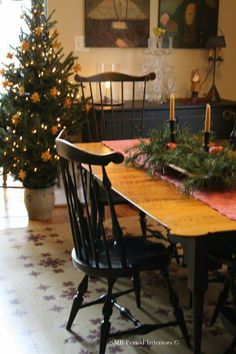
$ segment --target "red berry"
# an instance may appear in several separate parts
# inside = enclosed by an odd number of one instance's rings
[[[177,147],[176,143],[175,143],[169,142],[171,143],[167,143],[166,146],[167,149],[175,149]]]
[[[224,149],[224,147],[220,145],[214,144],[214,145],[210,147],[209,152],[211,154],[216,154],[222,152]]]

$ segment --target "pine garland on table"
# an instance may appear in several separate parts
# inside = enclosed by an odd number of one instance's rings
[[[184,170],[183,188],[187,193],[194,189],[205,190],[216,190],[221,191],[229,189],[236,188],[236,156],[227,143],[223,146],[211,143],[209,154],[203,148],[203,136],[193,135],[186,129],[179,131],[176,137],[176,143],[170,143],[170,134],[169,130],[164,128],[159,130],[153,130],[150,137],[150,141],[142,140],[135,146],[129,150],[129,157],[125,159],[127,164],[139,168],[146,168],[149,175],[153,175],[157,172],[164,173],[168,170],[168,166],[173,165]]]

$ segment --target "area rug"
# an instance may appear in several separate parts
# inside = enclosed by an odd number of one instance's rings
[[[102,304],[79,311],[72,328],[74,333],[67,332],[65,328],[76,288],[83,275],[72,267],[70,254],[72,243],[68,224],[36,226],[0,232],[0,333],[2,352],[6,354],[83,354],[98,353],[101,315]],[[158,272],[143,272],[142,277],[142,309],[136,309],[134,295],[130,294],[120,298],[120,303],[128,307],[138,319],[148,322],[173,320],[172,308],[169,303],[166,288],[162,278]],[[107,347],[107,353],[130,353],[191,354],[190,350],[186,347],[178,327],[169,328],[142,335],[110,341]],[[210,284],[206,297],[203,332],[203,353],[222,354],[232,339],[224,330],[219,318],[213,328],[209,326],[210,319],[221,284]],[[192,339],[192,313],[189,307],[189,292],[187,288],[187,281],[186,268],[178,266],[173,262],[171,269],[171,278],[173,286],[177,290],[184,312],[189,332]],[[86,297],[87,301],[99,296],[105,291],[106,285],[103,281],[91,279]],[[140,231],[137,229],[138,221],[133,217],[123,217],[121,223],[125,234],[133,234]],[[112,330],[128,328],[133,325],[122,318],[115,308],[112,317]],[[116,286],[116,290],[121,290],[130,281],[121,279]],[[109,222],[106,229],[109,234]]]

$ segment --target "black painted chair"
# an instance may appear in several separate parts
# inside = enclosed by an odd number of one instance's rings
[[[222,244],[222,240],[213,239],[214,241],[209,248],[209,254],[208,252],[209,261],[216,265],[216,267],[221,268],[223,264],[227,269],[226,273],[223,277],[223,282],[224,284],[219,294],[213,314],[211,320],[211,327],[215,323],[219,315],[221,319],[225,328],[233,337],[232,341],[230,345],[223,354],[231,354],[235,353],[234,349],[236,348],[236,283],[235,285],[236,277],[236,258],[235,235],[232,233],[232,237]]]
[[[223,354],[231,354],[235,353],[236,343],[236,286],[235,282],[236,272],[236,263],[235,259],[231,259],[222,259],[222,262],[228,266],[228,276],[225,281],[223,288],[219,295],[211,321],[211,325],[213,325],[217,318],[219,314],[221,319],[221,320],[225,328],[233,337],[233,338],[229,346]],[[232,301],[231,305],[227,303],[231,294]]]
[[[86,77],[76,74],[74,78],[79,84],[80,89],[79,91],[86,118],[86,122],[83,137],[83,141],[91,141],[112,140],[148,137],[150,126],[147,130],[146,124],[147,112],[145,109],[146,97],[146,90],[148,82],[155,79],[156,76],[154,72],[141,76],[137,76],[114,72],[106,72]]]
[[[79,83],[81,99],[86,118],[85,128],[83,134],[83,141],[87,141],[118,140],[149,137],[149,130],[156,127],[150,127],[150,120],[147,128],[146,123],[148,119],[148,113],[145,109],[146,97],[146,91],[148,82],[153,80],[157,77],[154,72],[141,76],[137,76],[114,72],[106,72],[87,77],[75,75],[75,80]],[[140,225],[144,239],[149,236],[162,239],[168,242],[165,236],[164,237],[158,229],[154,231],[148,228],[146,216],[144,212],[139,212]],[[116,193],[112,191],[113,200],[115,204],[128,204],[126,200]],[[104,215],[106,199],[101,189],[99,197],[99,206]],[[179,261],[176,246],[171,244],[174,257]]]
[[[108,338],[118,338],[125,335],[144,334],[163,327],[179,325],[187,345],[190,347],[190,343],[183,313],[177,295],[172,287],[168,273],[168,268],[170,261],[170,253],[168,248],[161,244],[148,242],[141,237],[124,237],[116,214],[111,191],[111,184],[106,167],[112,162],[116,164],[122,163],[124,158],[122,154],[114,152],[104,155],[92,154],[79,149],[63,138],[63,131],[56,139],[57,152],[60,157],[61,169],[68,207],[74,247],[72,253],[73,265],[84,274],[73,301],[72,307],[66,329],[70,330],[79,309],[93,305],[103,303],[103,319],[101,324],[100,347],[99,354],[105,353]],[[150,324],[143,324],[134,318],[130,311],[117,303],[117,298],[130,292],[134,292],[137,306],[141,307],[140,296],[140,271],[159,270],[165,279],[171,303],[173,307],[175,319],[166,323]],[[107,292],[96,300],[89,303],[84,303],[84,295],[87,291],[89,277],[106,279],[108,284]],[[122,315],[133,322],[135,328],[115,333],[110,333],[110,318],[114,305]],[[104,220],[99,208],[98,191],[101,187],[104,189],[110,214],[112,226],[112,238],[107,238],[105,233]],[[117,279],[122,277],[133,279],[133,284],[130,288],[118,293],[113,293],[113,287]],[[90,173],[88,181],[84,173],[85,163]],[[98,181],[94,174],[100,175],[100,183],[98,188]],[[99,225],[100,231],[98,237],[97,225]]]

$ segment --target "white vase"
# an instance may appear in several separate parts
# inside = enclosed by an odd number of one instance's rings
[[[157,37],[157,47],[160,49],[162,49],[163,37]]]
[[[28,213],[29,219],[34,220],[42,221],[51,219],[52,215],[52,213],[55,203],[55,195],[54,186],[51,186],[51,187],[39,189],[31,189],[25,188],[24,193],[24,200],[26,208]]]

